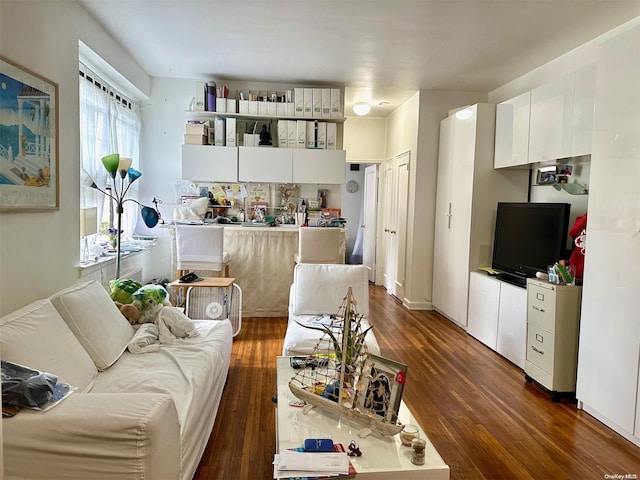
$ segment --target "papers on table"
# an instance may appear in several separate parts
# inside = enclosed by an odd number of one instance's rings
[[[290,450],[285,450],[274,456],[274,479],[297,477],[308,477],[349,475],[349,460],[346,453],[301,452]]]

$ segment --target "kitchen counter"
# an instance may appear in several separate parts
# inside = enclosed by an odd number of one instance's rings
[[[284,227],[228,225],[223,225],[225,230],[224,241],[224,249],[231,255],[230,274],[243,291],[243,302],[242,309],[244,317],[272,317],[288,315],[289,288],[293,280],[293,271],[298,250],[298,227],[294,225]],[[176,273],[175,225],[166,225],[170,230],[172,265],[172,272]],[[342,246],[346,248],[345,228],[342,228],[343,234]]]

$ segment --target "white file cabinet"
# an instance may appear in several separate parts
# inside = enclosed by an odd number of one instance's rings
[[[577,362],[577,357],[581,296],[581,287],[577,286],[557,285],[533,279],[528,279],[527,288],[527,347],[525,365],[525,380],[535,381],[550,391],[553,400],[557,401],[562,393],[575,393]]]

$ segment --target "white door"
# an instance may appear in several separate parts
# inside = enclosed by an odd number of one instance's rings
[[[395,268],[395,257],[390,253],[395,251],[395,237],[391,232],[395,224],[395,215],[394,202],[395,194],[394,190],[395,182],[395,173],[393,160],[388,160],[384,162],[381,182],[382,188],[382,248],[380,261],[382,262],[382,283],[389,293],[392,293],[393,287],[395,280],[394,276]]]
[[[363,238],[363,264],[369,269],[369,282],[375,282],[376,264],[375,260],[376,252],[376,219],[377,213],[376,209],[377,195],[378,169],[378,165],[373,165],[365,168],[363,200],[363,223],[361,226]]]
[[[396,205],[395,206],[395,222],[394,227],[391,233],[394,238],[394,243],[395,251],[392,253],[395,258],[394,264],[395,268],[394,277],[393,294],[400,298],[404,297],[406,262],[406,239],[408,206],[409,168],[410,154],[407,152],[394,159],[395,181],[394,189]]]

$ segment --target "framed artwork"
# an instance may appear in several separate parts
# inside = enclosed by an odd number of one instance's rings
[[[391,423],[396,423],[407,372],[407,366],[396,361],[375,355],[369,354],[364,363],[361,377],[358,383],[357,408],[361,411],[371,413],[387,419]]]
[[[21,212],[55,210],[59,210],[58,147],[58,85],[33,72],[26,69],[0,55],[0,210]]]

